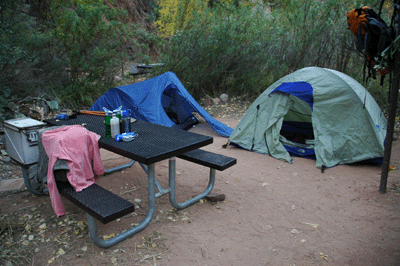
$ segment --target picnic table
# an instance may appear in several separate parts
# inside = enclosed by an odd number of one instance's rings
[[[65,185],[58,186],[60,194],[64,196],[83,209],[87,214],[89,233],[90,237],[95,244],[104,248],[110,247],[143,230],[151,221],[155,212],[156,197],[169,193],[169,200],[172,206],[177,209],[183,209],[192,205],[208,195],[211,191],[215,182],[215,170],[222,171],[236,164],[236,159],[198,149],[214,142],[212,137],[194,133],[175,128],[171,128],[139,120],[131,124],[131,131],[135,133],[136,137],[133,141],[127,142],[122,141],[118,142],[113,139],[105,137],[104,117],[86,114],[82,114],[73,119],[64,120],[50,119],[45,121],[53,126],[74,125],[82,125],[87,129],[101,136],[98,142],[99,147],[131,159],[131,163],[115,169],[131,166],[136,160],[147,173],[148,191],[148,210],[147,215],[141,223],[110,239],[105,240],[98,237],[96,219],[106,224],[135,210],[133,204],[95,184],[80,192],[76,192],[71,186]],[[210,174],[208,186],[202,193],[181,203],[177,202],[175,198],[175,156],[210,168]],[[169,185],[167,189],[162,188],[155,178],[155,163],[169,159]],[[159,192],[155,193],[157,188]]]

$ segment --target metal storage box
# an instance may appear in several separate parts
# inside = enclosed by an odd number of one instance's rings
[[[47,125],[46,123],[36,120],[29,118],[21,118],[19,119],[15,119],[4,121],[5,136],[7,151],[10,157],[20,163],[24,165],[28,165],[33,164],[38,162],[39,155],[38,142],[38,135],[37,131]]]

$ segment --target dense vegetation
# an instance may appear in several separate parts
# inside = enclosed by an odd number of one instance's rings
[[[88,107],[99,96],[112,86],[135,82],[127,73],[129,63],[164,63],[164,67],[155,72],[154,76],[166,71],[174,71],[188,90],[198,99],[206,94],[217,95],[222,92],[237,96],[255,98],[273,82],[293,71],[306,66],[316,66],[332,68],[345,73],[362,82],[363,58],[355,50],[354,37],[347,28],[346,15],[349,10],[364,5],[373,6],[371,1],[301,0],[267,1],[257,3],[253,1],[165,0],[158,2],[151,0],[141,0],[141,12],[148,24],[144,25],[126,9],[123,0],[108,1],[100,0],[1,0],[0,8],[0,108],[27,97],[54,101],[68,107]],[[370,81],[366,86],[383,106],[386,102],[387,86],[380,87],[379,82]],[[390,3],[386,3],[384,10],[390,12]],[[383,17],[389,20],[388,13],[384,12]],[[6,119],[3,112],[1,119]]]
[[[91,1],[81,0],[47,0],[43,1],[5,0],[0,2],[1,25],[0,32],[0,107],[8,106],[9,102],[24,99],[28,101],[34,99],[39,100],[43,99],[59,102],[63,105],[71,107],[80,106],[90,106],[93,101],[107,89],[116,84],[115,76],[120,75],[126,63],[140,57],[147,48],[142,46],[151,40],[150,35],[141,24],[132,23],[126,11],[120,8],[106,5],[105,1],[95,0]]]

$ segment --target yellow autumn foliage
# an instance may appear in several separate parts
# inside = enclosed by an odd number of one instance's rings
[[[159,0],[159,18],[154,23],[158,30],[158,33],[165,36],[172,36],[178,30],[184,28],[187,22],[191,19],[193,12],[204,12],[208,4],[208,0]],[[221,3],[228,4],[233,4],[233,0],[222,0]]]

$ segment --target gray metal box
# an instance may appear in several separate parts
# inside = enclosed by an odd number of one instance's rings
[[[46,123],[36,120],[29,118],[21,118],[19,119],[15,119],[4,121],[5,136],[7,151],[10,157],[20,163],[24,165],[28,165],[32,164],[37,163],[39,158],[38,139],[38,135],[37,131],[47,125]]]

